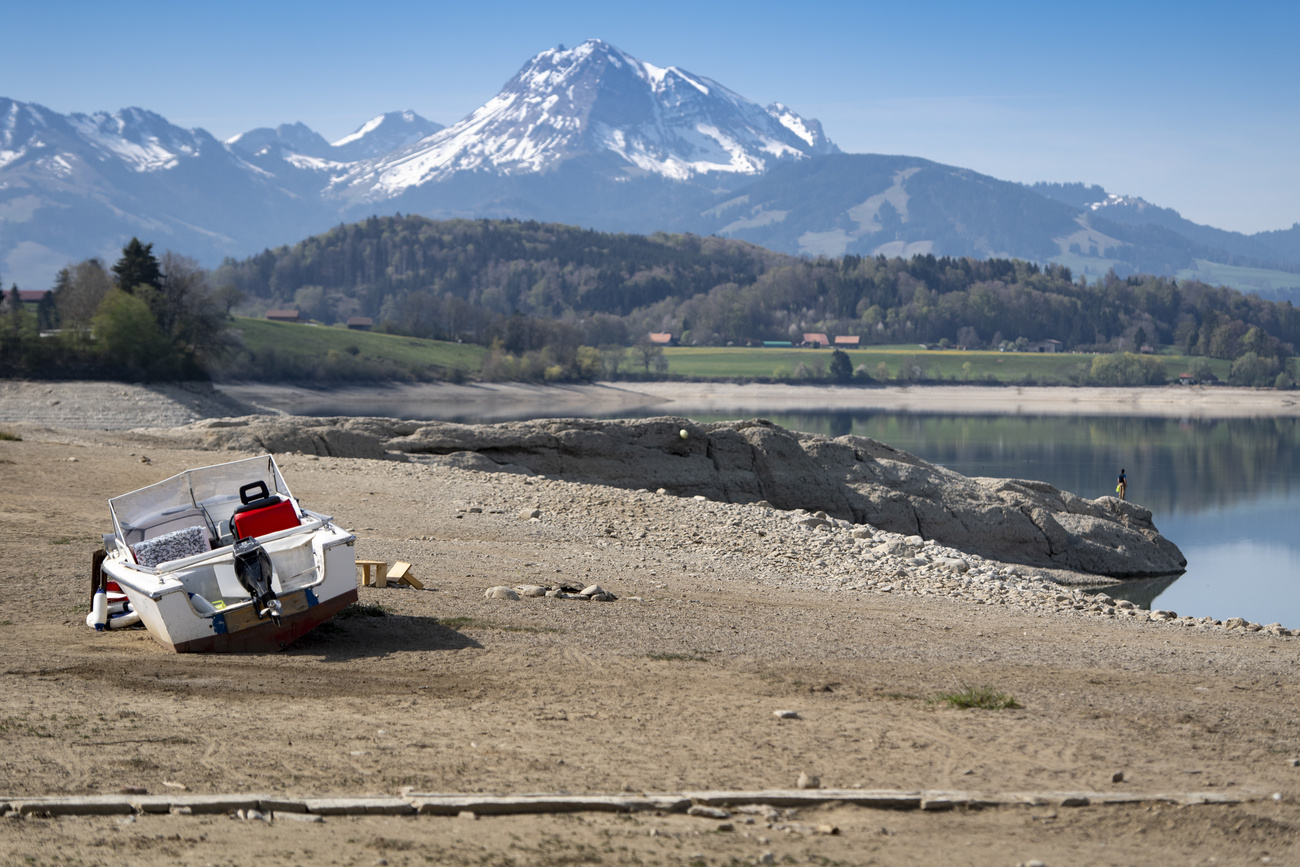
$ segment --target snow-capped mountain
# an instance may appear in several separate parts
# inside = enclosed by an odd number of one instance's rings
[[[411,110],[388,112],[377,116],[364,124],[350,134],[332,143],[333,152],[339,159],[352,161],[379,157],[425,138],[444,129],[444,125],[425,119]]]
[[[328,158],[332,147],[325,138],[302,123],[282,124],[274,128],[260,127],[224,140],[227,146],[246,155],[295,154],[317,158]]]
[[[500,176],[545,173],[568,161],[584,157],[605,158],[616,174],[684,180],[711,173],[759,174],[777,162],[839,151],[814,120],[805,119],[781,104],[762,107],[714,81],[675,67],[657,67],[595,38],[572,49],[555,48],[534,56],[490,101],[454,125],[408,147],[356,167],[334,181],[334,187],[345,195],[375,200],[393,197],[412,187],[448,179],[460,173],[485,171]]]
[[[274,128],[260,127],[225,140],[227,146],[247,156],[283,159],[301,168],[341,170],[345,164],[381,156],[420,140],[443,129],[444,125],[425,119],[411,110],[388,112],[377,116],[359,127],[352,133],[332,143],[302,123],[284,124]]]
[[[64,116],[38,105],[0,98],[0,169],[27,166],[54,176],[68,175],[80,162],[143,173],[174,169],[184,161],[224,153],[224,147],[205,131],[180,129],[159,115],[139,108],[127,108],[115,113],[73,114]]]
[[[145,109],[63,115],[38,105],[0,98],[0,276],[25,288],[47,287],[60,267],[94,255],[112,261],[131,236],[199,259],[205,266],[298,240],[342,222],[398,211],[436,217],[537,219],[623,232],[686,231],[740,238],[796,254],[995,255],[1062,261],[1079,270],[1184,272],[1207,261],[1283,269],[1278,286],[1289,287],[1300,268],[1300,228],[1246,236],[1192,223],[1171,210],[1080,184],[1007,185],[977,173],[913,158],[840,154],[818,124],[777,102],[764,107],[699,74],[647,63],[597,39],[573,48],[547,50],[530,59],[493,99],[447,129],[410,111],[382,113],[333,143],[301,123],[255,129],[221,142],[202,129],[184,129]]]

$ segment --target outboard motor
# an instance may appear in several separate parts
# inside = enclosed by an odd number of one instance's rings
[[[259,620],[269,615],[275,624],[279,625],[282,612],[282,607],[272,587],[272,564],[269,556],[261,544],[255,538],[244,538],[234,544],[234,564],[236,577],[252,598]]]

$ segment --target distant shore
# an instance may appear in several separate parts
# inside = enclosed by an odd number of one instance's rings
[[[653,414],[692,416],[698,414],[744,416],[767,413],[860,409],[945,414],[1137,416],[1202,418],[1300,417],[1300,392],[1221,387],[1177,386],[1135,388],[975,386],[960,385],[860,387],[825,385],[745,384],[718,382],[639,382],[556,386],[504,383],[461,385],[442,383],[351,386],[319,390],[279,384],[219,385],[218,390],[244,403],[287,414],[409,416],[416,410],[419,417],[487,421],[543,417],[640,415]]]
[[[474,422],[495,422],[539,418],[585,417],[712,416],[732,419],[800,412],[865,411],[985,415],[1130,416],[1198,419],[1300,417],[1300,392],[1218,387],[1106,388],[960,386],[864,387],[706,382],[601,383],[576,385],[408,383],[353,385],[322,389],[271,383],[209,385],[205,383],[146,385],[118,383],[0,380],[0,425],[23,427],[32,425],[94,430],[170,427],[201,419],[263,413],[318,416],[360,416]]]

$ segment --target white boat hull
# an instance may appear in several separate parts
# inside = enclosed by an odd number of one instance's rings
[[[334,525],[331,518],[301,509],[289,496],[270,456],[192,471],[114,500],[116,534],[106,538],[106,551],[100,569],[106,581],[116,582],[153,638],[175,652],[269,652],[283,649],[357,599],[354,535]],[[260,472],[281,492],[280,527],[254,537],[269,558],[272,576],[268,607],[260,611],[236,573],[234,538],[228,532],[236,503],[227,494],[198,499],[202,484],[215,475],[220,491],[230,487],[229,480]],[[137,540],[157,539],[150,551]],[[158,554],[175,559],[154,563]]]

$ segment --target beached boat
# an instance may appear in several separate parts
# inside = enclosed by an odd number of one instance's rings
[[[262,652],[282,649],[357,599],[354,535],[334,524],[331,517],[303,509],[290,492],[272,456],[267,455],[187,471],[109,501],[114,533],[104,535],[105,549],[93,571],[98,590],[119,590],[125,597],[125,615],[137,614],[155,640],[177,652]],[[94,621],[105,600],[96,600],[89,623],[100,626]]]

